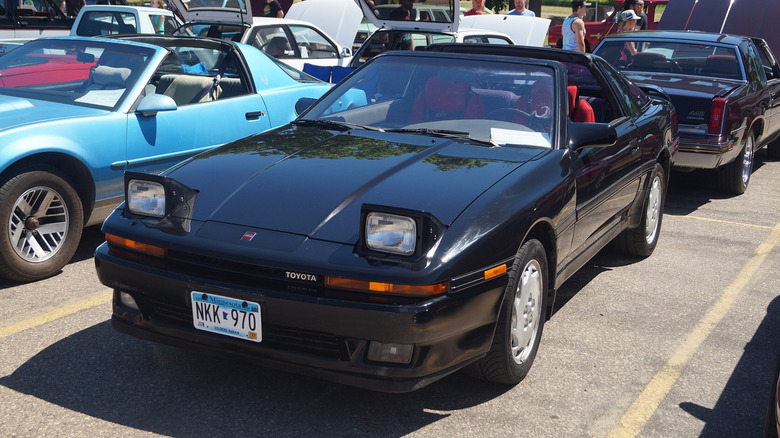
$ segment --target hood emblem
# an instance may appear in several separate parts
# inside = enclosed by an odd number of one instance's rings
[[[250,241],[256,236],[256,232],[246,231],[241,238],[242,241]]]

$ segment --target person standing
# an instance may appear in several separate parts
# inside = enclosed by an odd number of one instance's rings
[[[507,15],[518,15],[534,17],[536,16],[534,12],[526,8],[526,0],[514,0],[514,4],[515,8],[507,13]]]
[[[585,39],[586,32],[583,18],[587,12],[587,7],[591,4],[580,0],[573,0],[571,3],[572,11],[572,15],[568,16],[564,21],[562,27],[563,34],[562,39],[562,48],[566,50],[572,50],[582,52],[586,52]]]
[[[478,15],[482,15],[493,14],[493,12],[485,7],[485,0],[472,0],[472,4],[473,8],[466,12],[463,16]]]
[[[282,8],[278,0],[266,0],[265,16],[268,17],[284,18],[284,13]]]
[[[412,16],[413,0],[401,0],[399,7],[392,10],[389,16],[390,20],[412,20],[415,18]]]
[[[160,34],[164,34],[165,16],[161,15],[150,15],[150,17],[155,33]],[[164,6],[163,0],[150,0],[150,7],[154,8],[165,9],[165,4]]]
[[[633,11],[637,16],[637,21],[635,26],[635,30],[646,30],[648,21],[647,16],[643,11],[644,7],[644,0],[626,0],[624,4],[622,5],[620,13],[618,15],[618,23],[622,25],[622,13],[629,10]]]

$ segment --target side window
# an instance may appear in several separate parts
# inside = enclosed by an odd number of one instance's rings
[[[82,16],[77,29],[78,36],[93,36],[119,34],[126,34],[137,33],[137,24],[134,14],[130,13],[96,11],[86,13]]]
[[[323,35],[312,28],[304,26],[295,25],[291,25],[290,29],[294,37],[296,45],[300,51],[302,58],[336,58],[339,56],[338,51]],[[303,56],[305,52],[307,56]]]
[[[0,0],[0,17],[4,17],[7,15],[6,8],[6,1],[4,0]]]
[[[749,43],[746,50],[747,58],[746,69],[747,77],[753,88],[757,87],[762,83],[766,83],[766,78],[757,49],[752,43]]]
[[[638,112],[640,108],[644,106],[649,101],[645,94],[629,81],[621,74],[606,64],[602,62],[600,67],[607,77],[608,81],[613,83],[619,89],[618,98],[623,100],[622,105],[615,102],[611,105],[612,113],[610,120],[629,115],[625,111],[624,107],[629,109],[630,113]]]
[[[282,26],[270,26],[256,29],[253,36],[249,40],[250,44],[262,51],[268,55],[277,58],[281,58],[294,56],[293,46],[289,40],[287,34]],[[304,57],[302,53],[302,57],[308,58],[308,54]]]
[[[506,38],[495,36],[486,36],[486,42],[490,44],[502,44],[506,45],[511,44]]]
[[[146,92],[166,95],[172,98],[178,106],[204,103],[249,94],[248,78],[242,68],[234,52],[227,53],[214,49],[199,47],[171,47],[171,52],[158,68],[146,88]]]

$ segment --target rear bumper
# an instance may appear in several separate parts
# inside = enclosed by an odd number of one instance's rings
[[[252,288],[204,279],[155,267],[119,256],[104,244],[96,250],[95,261],[99,279],[114,290],[112,328],[136,337],[179,347],[196,348],[232,354],[256,361],[262,365],[383,392],[407,392],[420,388],[441,378],[484,356],[490,347],[501,300],[506,284],[507,276],[455,294],[404,304],[346,300],[337,296],[296,290],[294,286],[282,288],[259,285]],[[261,304],[262,342],[257,343],[197,330],[193,327],[190,293],[195,290],[255,301]],[[370,341],[414,345],[410,364],[396,364],[371,361],[366,358]],[[135,299],[140,311],[121,305],[119,291],[128,293]]]
[[[700,169],[714,169],[733,161],[738,155],[740,150],[739,143],[734,139],[727,141],[720,141],[714,140],[710,142],[697,139],[681,138],[678,150],[674,157],[673,165],[677,168]]]

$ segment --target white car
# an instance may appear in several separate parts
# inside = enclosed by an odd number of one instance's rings
[[[376,29],[355,52],[349,67],[355,68],[377,55],[389,50],[421,50],[431,44],[460,42],[464,43],[517,44],[542,47],[551,20],[543,18],[497,14],[462,17],[454,12],[452,3],[420,4],[416,3],[411,11],[412,20],[394,20],[390,18],[392,10],[400,8],[400,0],[392,0],[388,3],[380,6],[371,6],[364,0],[326,0],[330,1],[356,1],[360,5],[366,20],[372,24]]]
[[[70,31],[70,36],[95,36],[119,34],[162,34],[171,35],[180,28],[183,23],[169,10],[157,8],[116,5],[87,5],[80,10]]]
[[[200,0],[190,0],[186,9],[182,0],[170,0],[171,4],[176,8],[186,23],[184,28],[191,29],[197,35],[236,41],[251,45],[293,67],[302,70],[306,63],[322,66],[345,66],[351,58],[351,39],[349,45],[341,45],[327,33],[314,24],[308,21],[285,18],[252,17],[251,3],[230,1],[217,6],[211,2]],[[288,17],[294,16],[294,8],[288,12]]]

